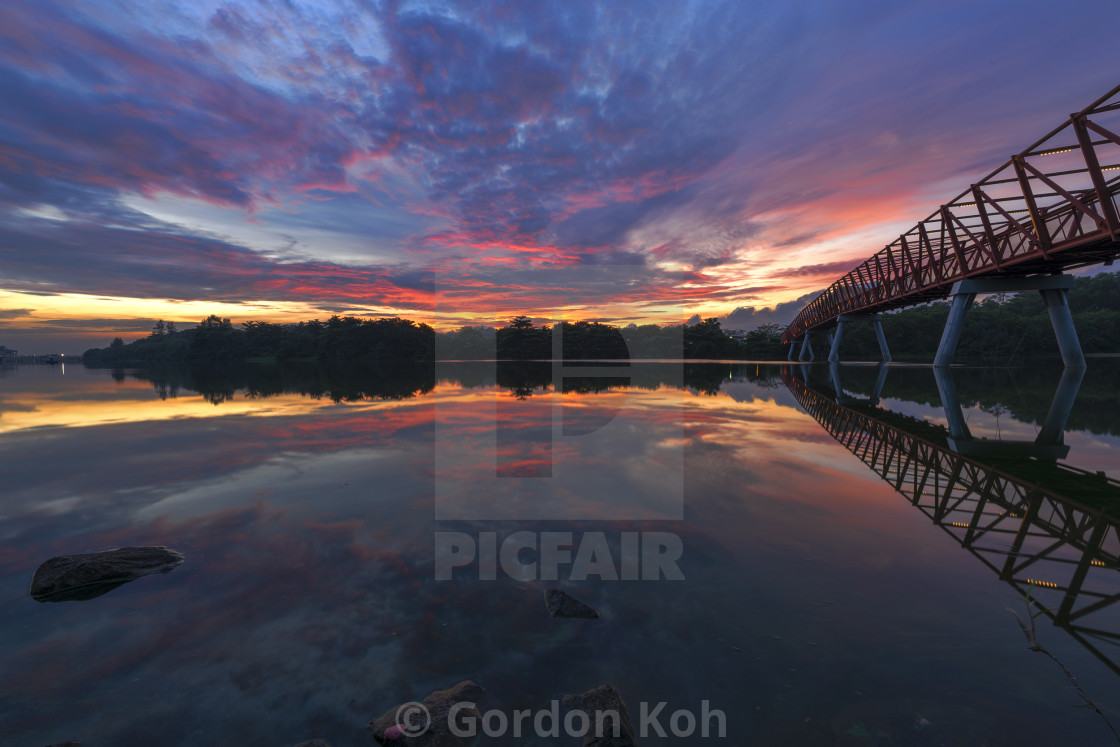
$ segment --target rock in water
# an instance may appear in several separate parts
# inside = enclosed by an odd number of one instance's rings
[[[551,589],[544,592],[547,609],[554,618],[576,618],[593,619],[601,617],[598,611],[560,590]]]
[[[305,741],[298,744],[294,747],[330,747],[329,743],[323,740],[319,739],[314,739],[309,741]]]
[[[450,731],[449,716],[451,707],[458,703],[475,703],[484,694],[485,690],[471,680],[461,682],[446,690],[432,692],[422,700],[422,709],[410,704],[395,706],[379,718],[369,723],[367,727],[372,738],[380,745],[399,745],[403,747],[450,747],[469,744],[474,738],[456,736]],[[476,708],[460,708],[455,715],[456,727],[461,731],[469,728],[471,718],[476,729],[480,728],[481,715]]]
[[[580,694],[563,696],[562,703],[567,712],[581,711],[587,716],[590,727],[582,743],[584,747],[637,747],[638,742],[626,708],[618,692],[609,683]],[[618,713],[618,721],[614,718]]]
[[[39,566],[32,580],[30,594],[37,601],[50,602],[88,600],[106,593],[126,583],[150,574],[170,572],[185,560],[182,554],[168,547],[129,547],[94,553],[62,556],[49,559]]]

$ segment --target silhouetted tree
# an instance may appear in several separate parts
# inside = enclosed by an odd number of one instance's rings
[[[783,357],[787,350],[781,342],[781,336],[785,328],[778,324],[764,324],[752,330],[746,334],[743,343],[750,358],[766,360]]]
[[[187,360],[229,360],[240,357],[245,357],[244,351],[240,349],[241,337],[228,318],[222,318],[211,314],[196,327],[187,351]]]
[[[514,360],[546,360],[552,358],[552,339],[551,330],[547,325],[537,328],[527,316],[518,316],[511,320],[509,326],[498,330],[496,334],[497,355],[499,359]]]
[[[691,326],[687,326],[684,331],[684,350],[686,358],[715,359],[734,357],[737,353],[742,352],[740,345],[723,332],[719,319],[711,317]]]
[[[232,324],[229,318],[221,318],[216,315],[211,314],[198,325],[199,329],[211,331],[229,331],[233,329]]]

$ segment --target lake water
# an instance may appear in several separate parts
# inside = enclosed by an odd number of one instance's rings
[[[443,364],[436,370],[326,372],[312,368],[145,372],[30,365],[0,370],[0,673],[0,743],[36,747],[73,740],[88,746],[291,745],[317,737],[336,747],[373,744],[364,725],[400,704],[470,678],[486,689],[480,711],[546,710],[553,699],[610,682],[623,697],[636,730],[642,710],[667,704],[641,744],[822,745],[1103,745],[1117,742],[1053,659],[1030,649],[1014,613],[1029,621],[1025,592],[1045,607],[1035,621],[1038,642],[1061,661],[1107,718],[1120,727],[1120,484],[1120,371],[1112,361],[1093,360],[1083,380],[1061,382],[1060,371],[955,369],[940,389],[929,367],[824,366],[634,364],[627,369],[555,369],[550,365]],[[37,566],[53,556],[161,544],[184,553],[185,563],[167,574],[146,576],[86,601],[37,602],[27,591]],[[701,717],[703,704],[725,713],[726,739],[673,736],[669,716],[679,709]],[[542,596],[557,587],[600,611],[598,620],[552,618]],[[569,555],[522,549],[502,565],[499,548],[511,538],[554,544],[570,537]],[[580,744],[578,737],[547,738],[484,737],[479,743]],[[962,405],[948,414],[940,402],[955,392]]]

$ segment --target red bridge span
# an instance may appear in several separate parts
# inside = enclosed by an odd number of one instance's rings
[[[949,365],[968,309],[977,293],[1038,289],[1046,302],[1067,367],[1085,365],[1065,301],[1072,279],[1062,276],[1066,270],[1113,261],[1120,252],[1120,212],[1117,207],[1120,179],[1120,88],[1116,87],[986,176],[824,290],[800,312],[782,336],[794,358],[795,343],[800,342],[802,360],[814,359],[811,342],[816,335],[834,331],[829,360],[839,360],[840,339],[845,323],[864,320],[875,323],[884,359],[890,360],[878,313],[953,296],[954,302],[934,365]]]

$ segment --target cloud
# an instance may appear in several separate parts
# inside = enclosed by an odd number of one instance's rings
[[[792,301],[778,304],[771,308],[757,308],[753,306],[736,308],[722,319],[722,326],[727,329],[742,329],[749,330],[765,324],[778,324],[784,326],[788,325],[806,304],[818,295],[817,291],[802,296]]]
[[[49,281],[57,292],[97,294],[108,288],[124,288],[131,297],[223,301],[249,299],[294,301],[312,298],[359,299],[371,303],[413,302],[424,293],[418,289],[415,271],[402,272],[402,285],[394,283],[392,268],[376,267],[353,268],[326,262],[283,262],[264,257],[235,244],[186,235],[166,226],[143,231],[65,223],[53,225],[0,227],[0,264],[5,267],[8,288],[22,290]],[[83,268],[83,272],[59,276],[56,263]]]
[[[102,330],[106,328],[134,332],[147,332],[151,330],[156,320],[124,320],[109,318],[88,318],[72,319],[45,319],[39,323],[38,328],[47,331],[68,331],[88,329]]]
[[[1108,87],[1109,30],[1120,21],[1120,5],[1097,8],[1090,28],[1071,16],[1047,24],[1051,50],[1078,49],[1082,75],[1072,76],[1026,43],[1048,6],[1040,0],[994,2],[959,24],[959,6],[888,4],[873,0],[807,9],[777,2],[648,4],[635,1],[520,3],[265,4],[89,6],[12,0],[0,6],[0,97],[13,103],[0,117],[0,287],[28,291],[254,302],[298,299],[325,307],[393,305],[419,316],[434,304],[426,272],[491,310],[508,297],[555,305],[564,290],[550,286],[548,270],[615,264],[631,266],[635,282],[616,286],[636,303],[619,316],[644,311],[634,287],[650,287],[647,299],[702,306],[704,316],[749,303],[769,305],[826,285],[935,207]],[[573,301],[587,308],[607,297],[600,290]],[[669,280],[683,271],[691,280],[675,289]]]
[[[846,260],[833,262],[809,265],[778,271],[772,274],[776,277],[817,277],[821,276],[832,277],[839,277],[852,269],[859,263]]]
[[[0,88],[22,104],[6,123],[25,155],[10,152],[19,174],[47,175],[68,182],[150,194],[160,190],[248,207],[280,196],[278,190],[350,190],[344,167],[364,159],[390,157],[421,173],[431,206],[451,207],[457,222],[477,239],[539,234],[558,212],[566,217],[590,206],[639,201],[685,186],[737,147],[734,127],[712,125],[742,111],[745,102],[723,95],[744,87],[743,79],[723,67],[744,56],[743,36],[764,41],[745,16],[728,11],[700,14],[684,9],[654,16],[632,45],[612,50],[607,41],[634,24],[628,8],[604,13],[592,5],[541,7],[546,19],[519,16],[496,19],[441,9],[388,10],[379,20],[391,46],[391,65],[356,54],[345,38],[321,41],[301,54],[277,48],[284,78],[307,77],[317,85],[297,87],[247,79],[235,63],[266,49],[280,22],[258,23],[235,8],[224,8],[207,19],[208,30],[221,32],[228,55],[218,55],[214,40],[198,35],[190,45],[174,46],[123,25],[107,27],[73,13],[51,26],[40,23],[42,9],[18,3],[9,10],[10,21],[31,32],[8,40],[6,55],[16,63],[3,72]],[[710,48],[698,52],[686,31],[709,37]],[[695,76],[712,76],[711,86],[702,89],[689,84]]]

